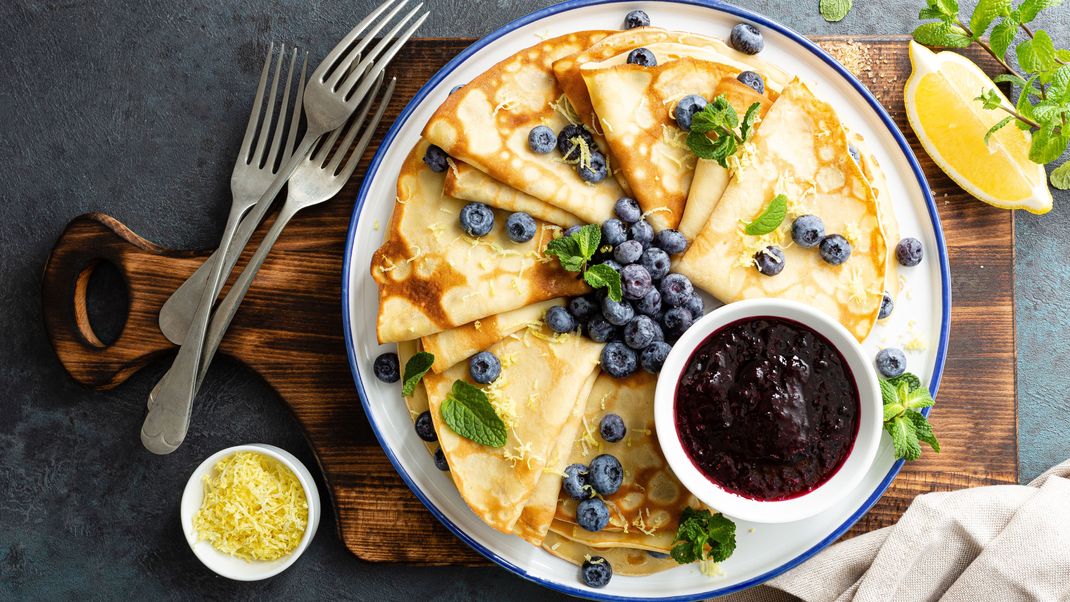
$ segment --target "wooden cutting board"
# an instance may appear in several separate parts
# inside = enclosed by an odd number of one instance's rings
[[[263,267],[223,343],[222,350],[261,375],[289,405],[306,432],[328,483],[340,534],[348,548],[361,559],[419,564],[468,564],[485,562],[434,519],[403,484],[379,447],[362,412],[350,372],[342,332],[340,284],[345,237],[361,176],[355,176],[336,200],[299,215],[287,229]],[[902,106],[902,85],[910,71],[906,37],[815,38],[860,78],[889,110],[912,143],[932,186],[949,246],[953,287],[952,333],[947,365],[933,419],[945,451],[939,455],[929,452],[902,472],[882,499],[852,530],[852,534],[892,524],[918,493],[1017,481],[1013,268],[1014,250],[1013,215],[970,199],[934,166],[911,135]],[[166,250],[142,238],[105,214],[95,213],[73,219],[59,239],[46,265],[43,280],[43,304],[48,333],[63,365],[76,381],[99,390],[114,388],[150,361],[169,361],[173,348],[157,328],[157,313],[164,300],[205,259],[207,252]],[[85,295],[90,273],[102,261],[111,262],[123,272],[129,291],[129,312],[123,331],[112,345],[101,344],[88,321]],[[389,124],[422,83],[472,40],[428,39],[412,41],[395,61],[398,84],[396,99],[383,124]],[[994,73],[995,64],[979,53],[969,54]]]

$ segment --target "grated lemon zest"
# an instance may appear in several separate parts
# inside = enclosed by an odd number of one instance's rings
[[[550,108],[560,114],[571,124],[576,125],[581,123],[581,118],[565,94],[563,94],[554,101],[548,103]]]

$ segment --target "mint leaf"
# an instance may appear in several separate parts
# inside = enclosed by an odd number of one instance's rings
[[[880,380],[880,384],[883,401],[883,417],[884,427],[891,437],[896,459],[914,460],[921,456],[921,450],[919,441],[928,443],[936,452],[940,451],[938,442],[927,419],[918,410],[935,404],[927,388],[923,387],[918,377],[910,373],[905,373],[898,377]]]
[[[1056,123],[1049,123],[1034,132],[1029,154],[1029,159],[1035,163],[1044,164],[1054,161],[1060,157],[1070,143],[1070,128],[1062,127],[1056,132]]]
[[[681,515],[680,523],[673,541],[672,556],[679,564],[686,564],[697,561],[711,559],[717,562],[722,562],[731,556],[736,546],[736,524],[721,513],[713,514],[708,509],[696,510],[687,506]]]
[[[1027,81],[1023,78],[1016,74],[1006,73],[1001,73],[992,78],[993,82],[998,83],[1009,83],[1020,86],[1024,89],[1027,85]]]
[[[900,400],[909,410],[919,410],[923,408],[933,406],[935,402],[927,388],[921,387],[913,389],[907,389],[906,395],[901,395]]]
[[[738,116],[726,96],[722,94],[709,103],[700,111],[693,116],[691,130],[693,132],[706,133],[717,128],[735,128],[738,124]]]
[[[940,9],[930,6],[922,9],[919,13],[919,20],[934,19],[939,19],[944,20],[948,18]]]
[[[577,272],[581,270],[585,261],[582,256],[579,243],[575,236],[563,236],[552,240],[547,245],[547,249],[543,252],[548,256],[556,256],[559,260],[562,267],[568,271]]]
[[[997,57],[1004,58],[1008,50],[1016,37],[1020,24],[1012,18],[1009,17],[1004,19],[994,27],[990,35],[990,45]]]
[[[886,430],[890,433],[896,458],[911,461],[918,459],[922,455],[916,432],[912,421],[904,415],[900,415],[890,422],[886,424]]]
[[[986,132],[983,139],[986,146],[989,144],[990,139],[992,135],[1016,119],[1012,116],[1008,116],[995,124]]]
[[[1056,103],[1049,100],[1037,103],[1033,108],[1033,115],[1038,122],[1044,123],[1056,121],[1061,118],[1063,114],[1070,112],[1070,108]],[[1049,86],[1049,93],[1051,89]]]
[[[913,33],[915,40],[923,45],[939,47],[962,48],[969,46],[972,41],[969,35],[960,26],[945,22],[930,22],[919,26]]]
[[[504,423],[495,411],[485,393],[480,389],[461,380],[457,380],[441,406],[440,410],[444,421],[455,433],[478,444],[496,448],[504,447],[507,439],[507,431]]]
[[[852,7],[852,0],[820,0],[819,8],[821,16],[828,22],[836,22],[840,21],[846,17]]]
[[[900,376],[888,379],[884,379],[890,384],[898,389],[901,385],[906,384],[908,392],[921,387],[920,379],[915,375],[911,373],[905,373]]]
[[[782,194],[777,194],[769,203],[760,215],[756,219],[745,226],[744,231],[747,235],[757,236],[767,234],[777,229],[785,219],[787,211],[787,197]]]
[[[578,232],[575,233],[571,236],[576,239],[580,256],[586,261],[591,259],[597,251],[601,240],[601,230],[599,226],[594,224],[589,224],[580,228]]]
[[[979,0],[971,16],[969,24],[975,39],[980,38],[987,30],[994,20],[998,17],[1009,14],[1011,7],[1011,0]]]
[[[749,106],[740,125],[740,134],[743,141],[745,142],[750,139],[756,122],[760,113],[761,107],[761,103],[755,102]]]
[[[691,151],[702,159],[712,160],[716,159],[717,153],[714,141],[707,136],[705,132],[696,131],[693,127],[687,138],[687,144]]]
[[[1060,61],[1064,62],[1070,62],[1070,50],[1066,49],[1056,49],[1055,54],[1056,58]]]
[[[1064,0],[1024,0],[1018,8],[1020,18],[1022,23],[1028,23],[1034,20],[1041,11],[1046,9],[1055,7],[1061,4]]]
[[[991,110],[999,108],[1002,104],[1002,97],[994,87],[986,90],[982,90],[981,95],[974,99],[982,102],[984,109]]]
[[[585,271],[583,275],[585,282],[593,288],[597,289],[604,288],[608,288],[608,297],[612,300],[618,302],[622,300],[622,283],[620,273],[608,265],[604,264],[592,265]]]
[[[911,421],[915,431],[916,438],[920,441],[928,444],[935,452],[940,453],[940,445],[927,418],[918,412],[908,412],[906,417]]]
[[[1066,190],[1070,189],[1070,161],[1067,161],[1053,170],[1050,176],[1051,185],[1057,189],[1062,190]]]
[[[890,380],[881,378],[879,381],[882,397],[882,401],[885,406],[896,404],[898,404],[898,391],[896,385],[891,382]],[[887,416],[884,421],[887,421]]]
[[[1055,65],[1055,49],[1049,34],[1043,30],[1037,30],[1032,39],[1024,41],[1016,46],[1016,53],[1020,66],[1027,71],[1034,72],[1044,72],[1049,70]]]
[[[1023,91],[1017,100],[1015,109],[1021,115],[1029,119],[1034,119],[1033,110],[1033,105],[1029,100],[1030,94]],[[1029,78],[1025,90],[1032,90],[1034,85],[1038,78],[1038,75],[1034,75]],[[1019,120],[1015,125],[1022,130],[1030,130],[1031,126],[1026,122]]]
[[[888,403],[883,406],[883,421],[888,422],[901,414],[905,411],[905,407],[901,404],[892,402],[894,403]]]
[[[1047,92],[1047,99],[1052,102],[1064,105],[1070,104],[1070,65],[1063,65],[1054,71],[1049,80],[1049,84]]]
[[[412,395],[416,387],[422,378],[431,367],[435,359],[433,354],[426,352],[418,352],[407,361],[404,369],[403,386],[402,391],[403,395],[407,397]]]
[[[934,5],[946,15],[951,16],[957,16],[959,10],[959,6],[957,0],[935,0]]]

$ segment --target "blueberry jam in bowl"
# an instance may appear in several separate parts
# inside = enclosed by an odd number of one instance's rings
[[[802,520],[827,510],[859,485],[875,459],[882,431],[882,404],[878,379],[868,357],[854,337],[835,320],[809,305],[781,299],[754,299],[728,304],[706,315],[686,331],[668,355],[658,381],[655,400],[655,422],[658,437],[669,464],[682,483],[703,502],[731,518],[760,523],[784,523]]]

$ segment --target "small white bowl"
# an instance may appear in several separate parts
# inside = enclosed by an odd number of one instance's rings
[[[655,422],[658,438],[667,461],[684,486],[707,505],[732,518],[759,523],[788,523],[814,516],[829,508],[859,484],[874,460],[881,437],[883,411],[878,379],[870,360],[856,340],[842,325],[818,310],[796,301],[763,298],[736,302],[714,310],[690,327],[671,350],[659,376],[655,400]],[[726,490],[713,482],[695,466],[683,448],[676,426],[674,405],[678,381],[694,351],[710,334],[738,320],[763,316],[786,318],[809,327],[823,336],[843,355],[858,387],[861,408],[858,434],[846,460],[831,478],[811,491],[791,499],[772,501],[751,499]]]
[[[210,456],[195,469],[184,490],[180,507],[180,518],[186,539],[197,558],[207,567],[221,576],[238,581],[256,581],[274,576],[291,566],[309,545],[317,530],[321,514],[321,502],[316,484],[309,470],[294,456],[285,450],[271,445],[257,443],[226,448]],[[254,452],[268,456],[280,462],[296,475],[306,495],[308,510],[308,522],[300,544],[289,554],[273,561],[247,561],[221,552],[207,541],[199,540],[193,526],[193,518],[204,500],[203,476],[214,468],[218,461],[237,452]]]

